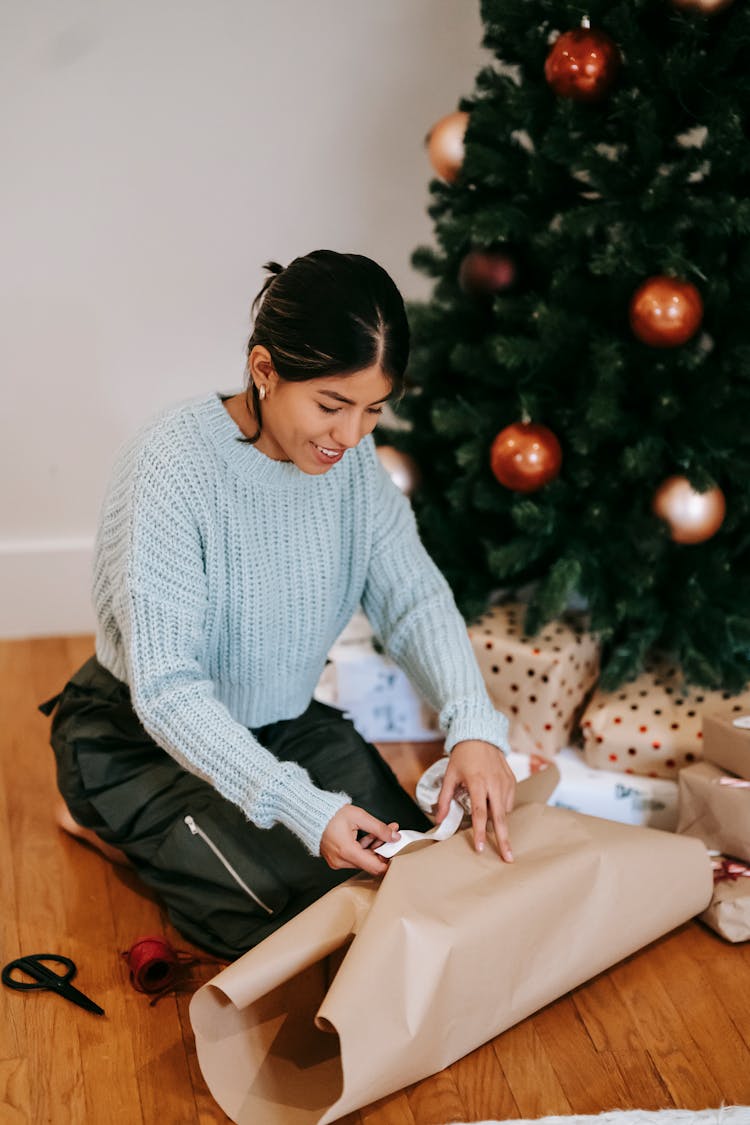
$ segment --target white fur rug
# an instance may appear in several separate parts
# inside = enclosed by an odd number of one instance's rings
[[[750,1106],[728,1106],[723,1108],[698,1111],[694,1110],[632,1111],[610,1111],[598,1115],[568,1116],[551,1116],[535,1119],[478,1122],[471,1125],[750,1125]]]

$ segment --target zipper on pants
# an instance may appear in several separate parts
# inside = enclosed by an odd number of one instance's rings
[[[274,911],[258,895],[254,893],[219,849],[203,830],[196,823],[191,815],[186,815],[183,820],[192,834],[201,837],[233,878],[246,894],[259,906],[271,916]]]

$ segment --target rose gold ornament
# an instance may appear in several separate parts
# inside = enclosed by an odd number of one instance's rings
[[[469,113],[461,111],[455,111],[439,120],[431,129],[426,139],[429,158],[437,175],[449,183],[453,183],[457,177],[464,159],[464,138],[469,119]]]
[[[417,463],[411,456],[391,446],[377,446],[377,453],[378,457],[394,483],[407,496],[411,496],[419,485],[421,476]]]
[[[733,0],[671,0],[673,7],[683,10],[695,12],[707,16],[712,15],[730,6]]]
[[[517,267],[513,258],[507,251],[499,250],[473,250],[466,254],[461,263],[458,275],[459,284],[463,291],[474,297],[486,296],[505,291],[513,287],[517,278]]]
[[[544,70],[547,82],[558,96],[584,102],[594,102],[602,98],[610,89],[617,76],[621,62],[621,55],[615,42],[603,31],[582,27],[561,34],[555,42],[547,57]]]
[[[703,313],[703,303],[699,292],[691,283],[675,278],[659,275],[647,279],[636,291],[631,299],[629,312],[632,331],[638,339],[650,346],[664,348],[680,346],[693,336],[701,324]]]
[[[529,422],[519,422],[506,427],[496,436],[491,447],[490,458],[492,472],[501,484],[512,490],[526,493],[536,491],[557,477],[562,463],[561,447],[555,434],[546,426]]]
[[[726,502],[721,488],[714,487],[704,492],[695,491],[685,476],[673,476],[666,479],[655,492],[652,504],[652,511],[669,525],[672,541],[683,544],[696,544],[711,538],[720,528],[726,514]]]

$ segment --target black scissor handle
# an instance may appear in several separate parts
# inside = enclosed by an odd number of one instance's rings
[[[70,958],[56,954],[36,954],[19,957],[3,967],[1,977],[2,983],[12,989],[24,991],[42,989],[59,988],[61,984],[70,982],[74,977],[77,971],[75,963]],[[67,970],[64,974],[58,974],[46,966],[43,962],[55,962],[65,966]],[[34,978],[32,982],[26,982],[16,979],[11,975],[14,970],[25,973]]]

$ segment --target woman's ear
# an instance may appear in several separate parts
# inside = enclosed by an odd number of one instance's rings
[[[264,386],[267,394],[278,382],[279,377],[276,371],[269,351],[263,345],[255,345],[251,350],[248,360],[248,369],[251,379],[259,389]]]

